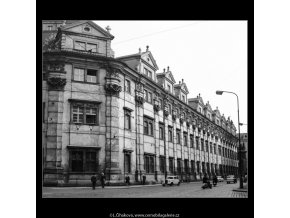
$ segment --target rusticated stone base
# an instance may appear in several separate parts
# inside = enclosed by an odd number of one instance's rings
[[[120,168],[107,168],[105,171],[106,178],[106,182],[108,182],[112,184],[113,183],[121,183],[119,182],[124,180],[123,179]]]
[[[63,169],[64,168],[59,167],[55,167],[57,168],[45,168],[43,172],[43,186],[62,186],[64,184]]]

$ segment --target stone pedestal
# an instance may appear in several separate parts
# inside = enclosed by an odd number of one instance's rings
[[[47,112],[48,116],[47,123],[47,142],[45,146],[45,159],[43,172],[44,174],[44,185],[58,185],[64,183],[63,176],[63,169],[61,165],[62,159],[62,137],[63,109],[64,95],[63,91],[66,83],[65,72],[62,64],[56,64],[54,63],[49,66],[47,82],[48,86],[48,101]]]
[[[121,170],[119,164],[120,160],[119,159],[119,154],[120,150],[119,145],[119,103],[118,104],[119,96],[119,92],[121,91],[120,80],[118,74],[118,70],[114,68],[109,67],[107,70],[107,76],[105,77],[106,81],[105,87],[106,93],[106,134],[105,157],[105,170],[106,180],[110,183],[118,183],[122,181],[122,177]]]

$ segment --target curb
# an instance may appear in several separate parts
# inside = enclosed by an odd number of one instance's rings
[[[248,192],[247,188],[246,190],[237,189],[233,189],[233,191],[238,192]]]
[[[152,186],[162,186],[162,184],[160,183],[156,184],[153,184],[149,185],[151,184],[145,185],[136,185],[120,186],[115,186],[111,185],[109,186],[105,186],[104,190],[105,189],[114,189],[123,188],[121,189],[126,188],[133,188],[137,187],[136,188]],[[60,187],[44,186],[47,188],[57,189],[61,189],[78,188],[85,188],[92,189],[92,187],[90,186],[69,186],[65,187],[65,186]],[[191,182],[185,182],[181,183],[181,185],[184,184],[196,183],[200,183],[202,181],[195,181]],[[96,186],[96,189],[104,189],[100,186]]]

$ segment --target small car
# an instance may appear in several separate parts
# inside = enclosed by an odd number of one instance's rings
[[[217,176],[217,181],[219,182],[223,182],[224,180],[221,176]]]
[[[233,175],[228,175],[226,179],[227,183],[228,184],[232,182],[235,183],[237,183],[237,178]]]
[[[168,176],[165,181],[162,181],[162,184],[163,186],[168,185],[172,186],[173,185],[178,185],[178,186],[180,185],[180,181],[178,177],[179,176]]]

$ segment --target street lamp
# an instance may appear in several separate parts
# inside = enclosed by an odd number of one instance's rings
[[[227,91],[223,91],[220,90],[216,91],[217,96],[218,95],[222,95],[224,92],[227,93],[231,93],[235,95],[236,95],[237,99],[238,115],[238,122],[239,126],[238,124],[239,138],[239,166],[240,182],[240,186],[241,190],[243,188],[242,173],[242,163],[241,150],[240,135],[240,126],[241,124],[239,120],[239,102],[238,95],[236,93]]]

